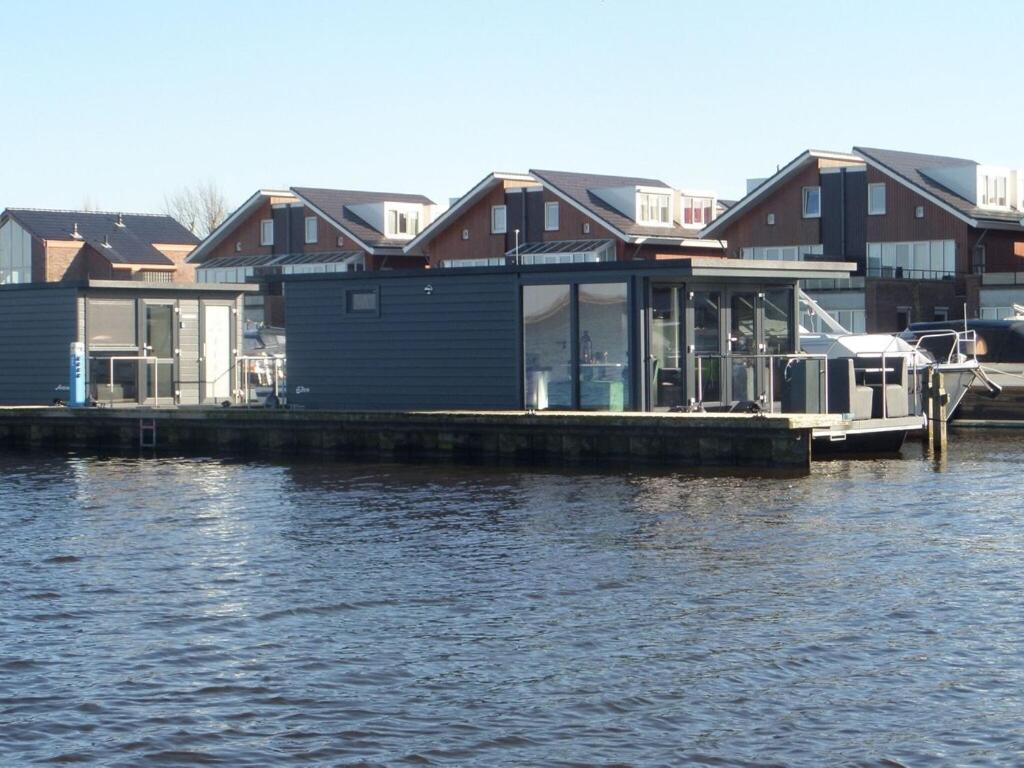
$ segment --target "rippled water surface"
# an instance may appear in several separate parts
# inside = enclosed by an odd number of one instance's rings
[[[961,433],[941,465],[908,448],[901,459],[819,462],[808,477],[657,475],[329,463],[263,464],[197,459],[125,459],[0,453],[0,765],[71,763],[124,766],[169,765],[1016,765],[1024,762],[1024,433]]]

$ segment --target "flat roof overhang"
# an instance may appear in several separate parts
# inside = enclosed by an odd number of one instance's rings
[[[310,274],[282,275],[281,282],[325,281],[330,280],[357,281],[394,279],[416,277],[432,280],[477,275],[517,274],[526,277],[562,274],[603,276],[619,274],[644,276],[771,279],[786,280],[809,279],[834,279],[848,277],[856,270],[856,264],[849,262],[811,261],[781,261],[732,259],[708,256],[688,256],[625,262],[615,262],[443,268]]]
[[[0,292],[8,291],[48,290],[63,289],[85,290],[94,289],[111,290],[136,293],[164,292],[169,293],[258,293],[260,289],[258,285],[246,283],[157,283],[128,280],[87,280],[83,281],[23,283],[0,286]]]

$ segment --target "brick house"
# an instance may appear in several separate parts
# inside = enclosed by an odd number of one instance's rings
[[[246,317],[253,322],[281,325],[284,321],[279,277],[287,274],[408,268],[423,266],[423,257],[405,254],[403,248],[432,218],[436,205],[423,195],[294,187],[287,190],[261,189],[252,195],[197,247],[188,260],[195,266],[198,282],[260,282],[264,289],[260,295],[246,298]]]
[[[193,282],[195,270],[186,260],[200,240],[170,216],[159,215],[8,208],[0,216],[0,284],[39,282],[81,281],[89,279],[118,280],[138,280],[150,282]]]
[[[965,303],[969,317],[982,313],[982,273],[1014,267],[1023,246],[1021,174],[956,158],[857,147],[850,153],[807,150],[766,180],[752,180],[747,193],[704,231],[703,236],[723,239],[729,257],[784,260],[818,258],[856,262],[857,270],[850,279],[805,284],[806,291],[853,331],[896,331],[915,321],[963,317]]]
[[[654,179],[536,170],[525,173],[490,173],[404,247],[407,254],[422,254],[431,267],[484,266],[511,263],[560,263],[633,260],[692,255],[722,255],[721,243],[700,239],[699,232],[720,210],[712,193],[680,191]]]

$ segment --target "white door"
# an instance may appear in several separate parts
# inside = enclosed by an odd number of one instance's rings
[[[231,399],[231,370],[232,366],[231,345],[231,307],[222,305],[204,305],[203,323],[204,327],[203,352],[204,360],[204,400],[222,401]]]

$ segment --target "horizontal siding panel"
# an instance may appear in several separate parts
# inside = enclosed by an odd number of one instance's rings
[[[370,409],[515,408],[519,406],[518,357],[518,288],[514,275],[470,279],[446,278],[433,284],[429,275],[411,277],[290,283],[286,286],[290,402],[299,406],[361,410]],[[346,290],[379,290],[379,317],[346,315]],[[435,285],[431,294],[422,290],[428,285]],[[309,391],[297,395],[298,386]]]

